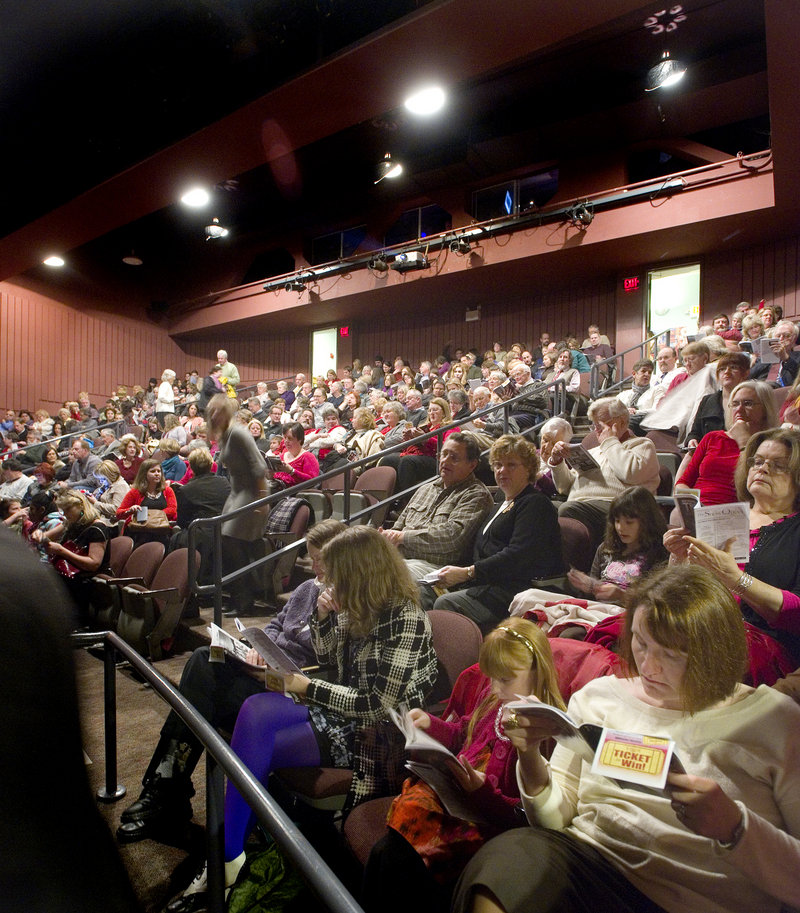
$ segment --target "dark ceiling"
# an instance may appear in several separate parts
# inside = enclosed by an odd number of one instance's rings
[[[242,282],[251,263],[290,234],[306,239],[362,221],[385,227],[404,209],[455,191],[461,193],[544,164],[626,149],[630,181],[698,164],[696,155],[682,157],[675,141],[718,159],[771,146],[763,0],[686,0],[681,9],[608,0],[609,21],[580,25],[582,3],[561,1],[566,25],[542,15],[543,35],[486,34],[484,55],[467,16],[460,24],[475,61],[469,74],[444,73],[451,96],[442,116],[422,123],[401,112],[399,86],[394,107],[375,108],[374,97],[392,97],[383,82],[382,57],[394,31],[435,22],[455,1],[370,0],[271,0],[85,0],[81,3],[4,1],[0,15],[0,97],[5,185],[0,216],[0,269],[13,262],[23,278],[73,295],[118,295],[131,302],[172,304]],[[149,199],[147,184],[123,183],[124,173],[201,130],[217,130],[205,153],[223,160],[246,133],[225,132],[225,117],[266,94],[297,85],[293,117],[313,139],[310,143],[286,135],[287,157],[264,154],[261,165],[215,176],[214,208],[200,213]],[[691,67],[675,93],[658,98],[644,93],[645,74],[666,47]],[[445,47],[462,39],[452,34],[438,36],[443,52],[435,59],[410,45],[405,69],[442,72],[456,51]],[[57,275],[36,263],[33,242],[38,224],[51,244],[58,237],[69,266]],[[373,185],[373,168],[387,149],[406,166],[400,181]],[[75,200],[105,181],[128,198],[98,190],[78,229],[65,221]],[[302,99],[303,77],[327,64],[331,74],[324,98]],[[520,0],[520,30],[533,24],[535,6],[553,16],[552,1]],[[207,243],[202,228],[213,214],[232,230],[229,239]],[[355,47],[369,63],[355,74],[348,64]],[[143,267],[124,266],[120,259],[134,250],[144,261]],[[497,46],[509,48],[508,58],[497,65]],[[380,247],[377,231],[364,246]],[[187,155],[176,156],[186,174]],[[65,218],[52,221],[60,206]]]

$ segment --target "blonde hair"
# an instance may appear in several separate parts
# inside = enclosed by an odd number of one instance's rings
[[[78,521],[69,525],[66,529],[70,530],[74,528],[80,529],[90,525],[100,517],[99,513],[82,492],[72,489],[61,492],[57,497],[56,503],[59,509],[64,513],[71,507],[79,507],[82,513]]]
[[[323,548],[322,559],[326,569],[325,582],[335,589],[335,598],[341,609],[340,620],[346,616],[349,631],[356,637],[363,637],[371,632],[383,612],[392,607],[408,602],[419,605],[419,592],[398,550],[373,527],[356,526],[347,529],[335,536]]]
[[[538,476],[540,465],[540,459],[535,447],[530,441],[521,435],[505,434],[498,438],[491,447],[489,454],[490,467],[494,470],[494,463],[499,460],[513,456],[517,458],[526,467],[530,481],[534,482]]]
[[[102,461],[98,466],[94,473],[104,476],[109,482],[113,483],[119,480],[121,474],[117,464],[112,460],[107,459]]]
[[[170,455],[178,454],[180,450],[180,444],[174,438],[163,438],[158,441],[157,449]]]
[[[505,678],[529,669],[534,673],[533,693],[543,702],[564,710],[566,706],[560,692],[553,656],[547,637],[537,625],[527,619],[511,616],[487,634],[480,651],[479,663],[482,674],[491,678]],[[470,741],[476,723],[500,702],[490,691],[474,711],[467,730],[467,742]]]

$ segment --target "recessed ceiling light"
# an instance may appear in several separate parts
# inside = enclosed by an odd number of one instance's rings
[[[210,199],[210,194],[205,188],[197,187],[188,191],[181,196],[181,201],[184,205],[195,208],[199,208],[207,205]]]
[[[406,108],[412,113],[419,115],[429,115],[438,112],[444,105],[446,98],[444,91],[441,87],[435,86],[431,86],[418,91],[407,97],[404,103]]]
[[[65,264],[65,260],[59,256],[53,255],[43,260],[44,265],[51,267],[63,267]]]

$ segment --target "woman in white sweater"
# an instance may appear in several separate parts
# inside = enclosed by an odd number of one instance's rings
[[[503,726],[519,751],[518,780],[530,828],[511,831],[487,844],[464,871],[453,910],[477,913],[571,913],[606,910],[633,913],[777,913],[783,906],[800,907],[800,708],[788,698],[764,686],[756,690],[740,684],[747,652],[739,610],[725,587],[706,570],[689,566],[668,568],[649,577],[633,590],[626,620],[624,649],[632,677],[597,679],[573,696],[567,711],[578,724],[589,722],[617,730],[673,739],[686,773],[669,773],[665,793],[650,794],[590,771],[590,763],[559,743],[548,764],[538,749],[556,730],[521,714],[507,716]]]

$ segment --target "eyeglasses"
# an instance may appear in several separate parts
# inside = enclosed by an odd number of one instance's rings
[[[742,407],[746,409],[750,409],[760,404],[759,402],[750,400],[741,400],[743,401],[730,402],[730,408],[733,409],[737,407]]]
[[[758,456],[755,456],[747,460],[748,469],[764,469],[771,474],[781,475],[782,474],[787,474],[791,471],[789,464],[781,461],[775,461]]]

